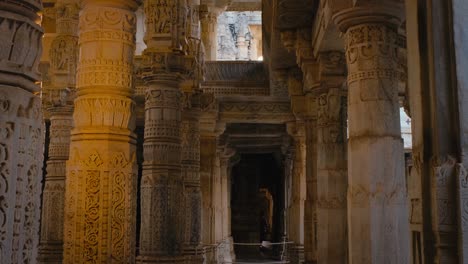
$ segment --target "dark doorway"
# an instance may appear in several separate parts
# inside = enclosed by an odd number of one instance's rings
[[[284,170],[280,160],[272,154],[242,154],[239,163],[233,167],[232,172],[231,203],[232,217],[231,221],[232,235],[235,243],[260,243],[264,240],[274,242],[278,242],[282,240],[283,232],[283,223],[284,193],[283,188]],[[277,256],[279,252],[277,248],[265,249],[260,249],[260,245],[235,245],[235,250],[237,259],[254,259]]]

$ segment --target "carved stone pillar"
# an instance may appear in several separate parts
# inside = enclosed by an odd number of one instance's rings
[[[181,169],[182,152],[181,147],[182,97],[181,85],[188,68],[193,65],[183,56],[188,52],[187,28],[189,9],[186,1],[167,1],[165,5],[161,5],[159,0],[146,0],[144,4],[146,29],[145,40],[147,47],[143,54],[142,77],[146,84],[144,153],[143,174],[141,184],[141,215],[140,250],[137,263],[180,263],[186,261],[183,253],[185,225],[184,194],[184,179]]]
[[[180,203],[183,202],[184,192],[183,184],[184,180],[181,173],[181,139],[180,135],[181,119],[181,93],[179,89],[179,80],[176,75],[168,75],[166,81],[160,76],[150,82],[146,92],[145,115],[145,129],[143,175],[141,186],[141,226],[139,263],[174,262],[183,262],[182,250],[184,225],[184,210]]]
[[[69,157],[70,137],[70,133],[73,127],[73,107],[64,105],[60,107],[56,106],[48,110],[50,117],[50,131],[49,158],[47,162],[47,172],[44,185],[41,225],[39,255],[38,259],[39,263],[62,263],[63,257],[63,229],[64,219],[66,162]]]
[[[432,1],[405,1],[407,43],[409,97],[412,133],[412,153],[413,165],[411,169],[409,183],[411,208],[410,218],[412,241],[412,263],[442,263],[447,264],[468,262],[468,244],[467,177],[466,168],[468,168],[466,134],[468,122],[466,97],[467,89],[467,77],[466,70],[468,63],[466,40],[468,30],[465,26],[468,18],[465,14],[468,7],[468,2],[459,0],[449,1]]]
[[[290,70],[288,78],[288,89],[291,100],[291,105],[294,113],[298,119],[303,121],[305,133],[305,165],[306,197],[304,204],[304,257],[305,263],[316,263],[317,259],[317,245],[318,241],[317,226],[317,109],[316,105],[317,99],[317,93],[311,89],[316,86],[317,64],[312,52],[310,30],[305,28],[297,31],[285,31],[280,34],[284,45],[289,49],[295,48],[297,60],[299,68]]]
[[[184,181],[185,209],[186,217],[185,215],[184,246],[184,253],[187,258],[187,263],[199,263],[203,262],[203,249],[201,246],[201,234],[202,230],[201,219],[201,205],[200,174],[200,125],[199,123],[200,111],[199,107],[192,104],[192,107],[184,109],[181,130],[182,143],[181,141],[182,153],[181,162],[182,170],[182,174]],[[192,99],[191,95],[187,94],[188,100]]]
[[[200,11],[201,33],[201,39],[205,48],[205,59],[208,61],[215,61],[217,57],[217,25],[218,27],[217,21],[218,13],[210,10],[206,5],[202,5]]]
[[[306,199],[304,205],[304,255],[305,263],[316,263],[317,259],[317,177],[316,162],[317,150],[316,146],[317,142],[316,124],[316,119],[310,118],[305,120],[306,146]]]
[[[229,263],[233,262],[235,259],[235,255],[233,249],[233,241],[231,233],[231,211],[230,196],[231,182],[230,178],[231,160],[235,153],[234,149],[227,148],[223,148],[218,151],[219,155],[220,173],[218,181],[215,181],[220,185],[218,186],[220,197],[213,197],[213,199],[218,199],[219,203],[218,204],[220,220],[216,219],[215,221],[220,223],[221,230],[220,237],[217,242],[222,244],[218,248],[218,262]]]
[[[318,95],[317,110],[317,195],[317,263],[332,263],[339,264],[347,262],[347,212],[346,208],[347,174],[347,159],[346,144],[347,140],[346,129],[346,91],[343,87],[346,72],[344,55],[340,52],[326,52],[319,55],[319,71],[320,85],[314,89]]]
[[[215,219],[214,202],[212,198],[212,194],[214,187],[213,180],[216,173],[219,173],[219,168],[216,168],[217,150],[217,135],[213,133],[205,133],[207,132],[201,134],[200,143],[200,153],[201,157],[200,164],[200,175],[202,199],[202,240],[203,244],[207,245],[207,249],[206,256],[207,262],[216,262],[216,247],[212,246],[216,243],[215,236],[215,231],[214,224]]]
[[[397,27],[402,6],[384,6],[385,4],[368,4],[368,6],[352,8],[341,11],[333,17],[345,35],[345,45],[348,70],[348,122],[349,126],[348,157],[348,209],[349,257],[350,263],[409,263],[409,229],[404,166],[403,143],[401,137],[398,94],[398,82],[399,74],[397,66],[398,47],[397,42]]]
[[[31,263],[35,262],[37,255],[40,209],[41,180],[43,161],[43,135],[44,131],[42,119],[41,100],[36,94],[40,91],[40,87],[34,83],[40,79],[37,66],[42,52],[42,28],[35,23],[39,20],[37,13],[41,8],[41,1],[23,0],[2,2],[0,10],[0,23],[2,30],[0,37],[0,181],[0,263]]]
[[[106,262],[133,263],[135,259],[135,237],[137,172],[135,150],[136,137],[133,132],[135,125],[134,105],[132,88],[133,58],[135,47],[135,24],[136,20],[134,12],[137,8],[138,1],[116,0],[85,0],[81,2],[83,8],[80,14],[80,37],[79,42],[80,54],[77,78],[77,97],[75,101],[74,128],[71,135],[70,158],[67,164],[64,239],[64,263],[98,263]]]
[[[41,263],[61,263],[63,259],[63,234],[65,189],[66,162],[69,158],[70,134],[73,124],[73,99],[76,83],[76,73],[78,57],[78,15],[79,9],[74,0],[61,0],[56,2],[56,23],[57,37],[53,40],[50,51],[51,65],[49,73],[51,80],[50,87],[43,87],[47,95],[43,100],[50,117],[50,134],[49,157],[47,164],[47,171],[43,196],[39,256],[37,260]]]
[[[306,154],[305,129],[303,123],[296,122],[288,125],[288,133],[292,136],[294,141],[292,166],[289,196],[288,194],[290,203],[288,210],[287,222],[288,240],[294,242],[294,244],[288,246],[291,263],[302,263],[304,259],[304,206],[306,198]]]

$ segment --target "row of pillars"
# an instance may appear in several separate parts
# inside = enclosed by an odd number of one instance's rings
[[[147,49],[143,53],[144,62],[140,72],[147,86],[145,100],[145,125],[143,151],[143,167],[141,183],[141,226],[139,246],[136,253],[136,228],[137,180],[135,120],[135,103],[133,97],[133,61],[135,46],[136,19],[135,12],[141,1],[108,0],[82,1],[81,13],[74,1],[62,0],[57,2],[57,34],[51,48],[51,78],[49,108],[51,137],[44,195],[39,262],[45,263],[76,263],[101,262],[131,263],[182,262],[199,263],[203,261],[203,249],[201,245],[201,222],[199,96],[197,85],[203,53],[200,41],[199,22],[194,1],[172,1],[163,6],[157,1],[145,1]],[[77,79],[63,77],[74,72],[73,65],[77,65]],[[80,53],[77,64],[73,57],[79,46]]]
[[[135,252],[136,201],[137,183],[135,119],[132,89],[135,23],[138,1],[108,0],[84,0],[80,17],[79,59],[73,119],[69,115],[69,105],[61,88],[71,80],[61,77],[61,71],[71,71],[67,48],[77,41],[76,21],[67,22],[75,17],[66,6],[62,12],[65,31],[57,31],[64,41],[57,41],[56,52],[60,54],[52,63],[53,83],[59,98],[51,103],[60,105],[59,114],[51,116],[51,129],[56,136],[52,140],[44,200],[44,219],[63,213],[63,231],[60,222],[42,229],[45,244],[63,236],[63,259],[65,263],[104,262],[134,263],[181,262],[198,250],[200,243],[200,216],[201,204],[199,164],[199,133],[196,126],[196,114],[182,121],[184,102],[192,100],[181,88],[188,73],[185,65],[198,59],[186,51],[197,49],[197,31],[186,17],[192,14],[183,1],[173,1],[161,10],[156,1],[145,1],[145,10],[147,15],[143,75],[148,87],[146,93],[144,159],[141,193],[142,220],[139,253]],[[307,150],[307,196],[305,209],[306,259],[326,263],[345,263],[347,248],[351,263],[382,263],[389,259],[396,263],[409,263],[407,208],[404,193],[403,152],[398,120],[396,24],[387,23],[398,16],[377,7],[377,13],[358,8],[341,12],[335,19],[345,35],[348,76],[348,179],[346,184],[344,145],[343,109],[330,106],[342,105],[343,96],[339,88],[326,82],[314,96],[320,102],[316,117],[305,122]],[[2,136],[18,139],[8,144],[22,145],[17,164],[11,164],[12,154],[3,151],[2,178],[10,180],[1,195],[3,202],[15,201],[16,205],[1,206],[15,212],[6,212],[2,222],[2,259],[35,258],[34,249],[38,242],[33,235],[39,223],[25,221],[39,217],[25,214],[38,213],[39,189],[37,181],[41,161],[31,153],[39,153],[41,128],[38,116],[37,99],[33,94],[39,88],[18,77],[15,89],[16,94],[24,93],[27,100],[12,112],[18,116],[1,124],[15,124],[17,117],[23,118],[26,125],[10,126]],[[37,17],[25,11],[31,21],[25,26],[12,28],[35,41],[36,53],[24,51],[23,39],[13,39],[14,45],[9,60],[32,67],[38,61],[41,30],[33,23]],[[1,107],[7,114],[13,107],[11,90],[5,89]],[[313,74],[306,62],[302,67],[306,84]],[[7,166],[20,168],[13,184]],[[67,132],[72,126],[69,157],[67,146],[60,140],[67,140]],[[38,11],[40,7],[29,1],[24,1]],[[347,207],[342,196],[348,188]],[[41,253],[48,254],[51,248],[41,247]],[[344,247],[346,232],[350,243]],[[180,15],[173,24],[175,11]],[[18,58],[22,54],[28,54],[29,58]],[[34,131],[38,137],[27,137]],[[66,179],[62,173],[66,163]],[[24,244],[24,248],[14,248],[19,244]]]
[[[51,239],[63,237],[64,263],[107,262],[130,263],[181,262],[199,246],[200,233],[187,231],[200,230],[200,194],[197,145],[196,114],[183,120],[184,98],[197,97],[181,88],[188,73],[184,65],[191,65],[198,58],[186,50],[197,50],[196,27],[187,27],[190,8],[181,1],[172,1],[161,11],[156,1],[146,1],[147,25],[144,77],[147,84],[145,112],[146,121],[144,150],[145,160],[142,183],[142,222],[139,252],[135,252],[137,176],[135,138],[135,106],[132,91],[135,21],[134,13],[139,3],[132,0],[84,0],[80,18],[79,58],[73,118],[70,118],[69,103],[63,85],[74,80],[61,78],[61,73],[73,59],[65,51],[52,62],[54,90],[52,103],[63,108],[50,119],[55,136],[51,142],[44,198],[53,207],[43,206],[43,211],[49,219],[60,219],[60,201],[65,201],[63,216],[63,231],[57,222],[42,229]],[[341,88],[330,82],[333,70],[322,76],[303,53],[303,43],[299,43],[299,61],[304,77],[306,99],[319,100],[315,114],[304,118],[306,150],[307,195],[305,203],[305,253],[307,262],[334,263],[387,263],[409,263],[409,228],[405,187],[402,143],[399,124],[397,27],[401,21],[402,5],[373,4],[347,9],[336,14],[333,19],[345,36],[345,54],[347,69],[347,109],[332,106],[340,105],[344,98]],[[39,18],[35,13],[41,9],[38,1],[22,0],[2,4],[1,23],[7,29],[1,37],[3,43],[11,43],[1,52],[0,129],[0,258],[15,263],[33,262],[37,258],[40,190],[42,132],[39,88],[34,82],[40,79],[36,69],[40,56],[42,29],[36,24]],[[450,264],[463,256],[449,253],[456,250],[439,243],[435,247],[439,258],[446,255]],[[445,220],[438,212],[448,202],[454,202],[435,193],[435,218]],[[436,167],[435,176],[444,179],[453,167],[454,162]],[[434,236],[437,241],[451,243],[440,229],[437,223]],[[77,41],[77,33],[69,31],[61,33],[67,40]],[[67,140],[67,132],[72,127],[69,157],[63,140]],[[349,125],[347,147],[343,125],[346,111]],[[458,174],[467,176],[462,163],[458,164]],[[57,51],[62,51],[68,44],[57,41]],[[63,17],[73,17],[69,9],[64,9]],[[185,207],[188,217],[181,213],[181,204]],[[174,21],[172,14],[183,14]],[[347,188],[346,204],[342,196]],[[183,144],[188,139],[196,144]],[[66,177],[62,174],[66,162]],[[44,246],[40,252],[48,253]]]
[[[400,80],[398,34],[397,30],[404,14],[403,5],[395,3],[374,3],[342,10],[334,15],[333,20],[344,35],[345,54],[339,51],[324,51],[314,55],[309,29],[282,32],[282,41],[288,49],[296,52],[300,73],[290,70],[288,85],[293,109],[304,131],[305,150],[306,194],[304,216],[304,257],[306,263],[392,263],[410,263],[409,231],[408,210],[405,179],[403,143],[400,128],[398,88]],[[296,146],[300,149],[300,137],[296,131]]]

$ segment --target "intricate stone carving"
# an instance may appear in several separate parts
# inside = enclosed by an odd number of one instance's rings
[[[193,120],[181,126],[183,107],[191,108],[192,102],[189,96],[184,96],[183,91],[188,93],[199,87],[199,82],[203,79],[204,69],[203,46],[199,39],[198,9],[193,2],[184,0],[172,1],[151,0],[145,2],[144,8],[147,19],[145,41],[148,47],[144,52],[140,73],[147,86],[145,92],[145,130],[143,174],[141,188],[141,204],[142,212],[139,263],[154,263],[162,261],[180,262],[184,261],[183,250],[190,256],[191,261],[198,262],[201,256],[194,256],[200,239],[200,230],[196,230],[200,222],[200,198],[197,189],[199,158],[194,149],[196,143],[192,137],[196,136],[193,130],[197,122]],[[182,201],[186,210],[179,210]],[[184,197],[184,181],[186,185],[186,194]]]
[[[51,115],[50,119],[51,123],[50,128],[49,159],[47,162],[47,171],[43,196],[40,241],[38,262],[42,263],[61,263],[63,256],[63,229],[64,219],[66,162],[69,156],[70,136],[70,132],[73,126],[72,111],[72,107],[56,107],[50,111]]]
[[[463,185],[464,169],[462,165],[458,164],[454,156],[448,156],[444,157],[433,157],[433,167],[431,183],[431,198],[434,203],[432,218],[433,224],[433,231],[439,242],[435,246],[435,250],[441,255],[450,260],[446,263],[456,262],[456,253],[457,237],[455,234],[462,229],[462,207],[463,196],[462,191]],[[453,194],[454,185],[458,187],[458,196]],[[457,210],[460,214],[459,222],[457,223]],[[457,207],[456,196],[460,199]],[[446,245],[444,248],[440,245]],[[457,225],[459,229],[457,231]],[[463,241],[460,245],[464,243]]]
[[[207,5],[201,5],[200,8],[201,35],[201,39],[205,48],[206,53],[205,57],[207,61],[216,61],[217,45],[217,38],[216,34],[217,28],[217,17],[218,15],[216,11],[213,13]]]
[[[200,149],[199,106],[198,102],[193,102],[191,107],[184,109],[181,127],[181,161],[182,175],[184,182],[185,206],[184,252],[187,257],[187,263],[199,263],[203,262],[203,251],[201,247],[201,231],[202,233],[201,218],[202,209],[201,201],[200,178]],[[187,94],[186,97],[190,100],[196,101],[198,95]]]
[[[133,263],[135,259],[136,183],[136,175],[135,136],[132,132],[135,126],[134,105],[131,83],[135,42],[135,11],[137,7],[137,1],[117,1],[110,3],[91,1],[84,1],[79,23],[80,31],[80,58],[77,77],[77,97],[75,101],[74,123],[75,127],[72,134],[70,159],[67,163],[64,238],[64,263],[106,262],[110,260],[122,263]]]
[[[42,120],[41,103],[40,98],[33,94],[40,90],[39,86],[34,83],[38,80],[38,65],[42,47],[42,30],[35,22],[38,18],[37,13],[41,8],[41,1],[15,1],[3,2],[0,14],[0,137],[0,261],[7,263],[30,263],[36,261],[37,253],[40,211],[41,177],[43,141],[44,130]]]
[[[23,14],[11,13],[7,11],[3,11],[0,20],[0,56],[2,60],[0,63],[0,75],[6,84],[12,85],[16,85],[34,92],[38,91],[38,87],[31,80],[39,80],[38,66],[40,58],[42,54],[42,44],[41,42],[43,33],[41,27],[34,22],[38,18],[36,13],[41,5],[40,2],[29,5],[34,2],[22,0],[7,4],[13,9],[19,8],[20,12],[26,12]],[[24,16],[28,17],[25,20]]]
[[[359,7],[342,10],[334,16],[334,20],[345,34],[345,46],[348,71],[348,122],[349,126],[348,155],[348,179],[349,184],[348,197],[348,222],[350,261],[362,263],[386,262],[393,263],[409,263],[409,233],[408,212],[404,172],[403,147],[401,138],[398,95],[398,77],[397,65],[398,61],[397,28],[392,12],[386,13],[383,4],[370,4],[364,8]],[[386,22],[379,20],[387,14]],[[379,230],[372,228],[374,226],[382,226]],[[398,11],[402,9],[391,9],[391,11]],[[355,164],[367,164],[362,166]]]

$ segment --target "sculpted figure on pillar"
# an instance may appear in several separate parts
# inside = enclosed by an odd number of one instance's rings
[[[63,256],[63,232],[65,189],[66,162],[69,158],[70,132],[73,126],[73,102],[75,91],[75,77],[78,59],[78,15],[79,9],[77,4],[70,0],[61,0],[56,2],[56,27],[58,34],[52,43],[50,51],[51,65],[49,73],[51,77],[51,83],[43,88],[47,95],[43,98],[44,108],[50,119],[50,133],[49,158],[47,162],[47,171],[43,195],[39,256],[38,261],[42,263],[61,263]]]

